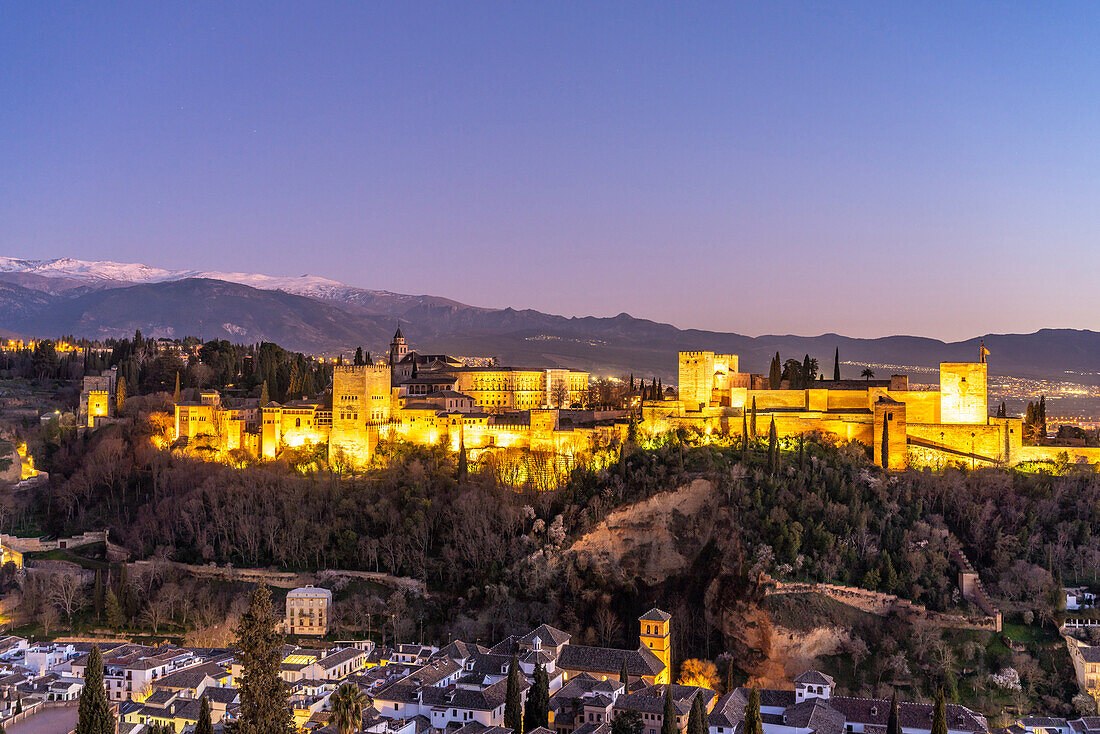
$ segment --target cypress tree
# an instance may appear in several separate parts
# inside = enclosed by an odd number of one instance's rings
[[[664,394],[662,381],[658,379],[657,387],[657,391],[656,400],[663,400],[663,396]]]
[[[745,707],[744,712],[743,734],[763,734],[762,721],[760,711],[760,701],[759,690],[754,686],[750,692],[749,699]]]
[[[507,680],[506,697],[504,713],[504,726],[511,729],[514,734],[523,734],[523,716],[522,687],[518,659],[513,655],[509,668]]]
[[[1041,438],[1045,439],[1047,435],[1047,428],[1045,395],[1041,395],[1038,407],[1038,411],[1040,434]]]
[[[707,734],[708,730],[707,715],[701,692],[697,692],[693,700],[689,715],[686,734]]]
[[[757,415],[756,400],[755,396],[753,398],[750,417],[750,423],[749,427],[751,436],[754,444],[757,436]]]
[[[676,718],[676,711],[672,695],[671,685],[666,685],[665,691],[663,712],[662,719],[661,734],[679,734]]]
[[[181,394],[180,375],[178,370],[175,376],[175,385],[173,398],[173,402],[178,404],[180,401]]]
[[[900,714],[896,691],[892,695],[890,712],[887,724],[886,734],[902,734],[902,730],[900,722]]]
[[[833,381],[840,381],[839,351],[838,346],[835,351],[834,360]]]
[[[125,377],[120,375],[116,387],[116,411],[121,412],[124,406],[127,396],[127,389]]]
[[[14,713],[17,715],[22,713],[23,709],[21,696],[18,696],[16,705]]]
[[[365,364],[363,350],[361,346],[356,349],[353,360],[353,365],[358,366]]]
[[[86,663],[84,685],[79,698],[78,713],[78,721],[74,734],[115,734],[115,717],[108,700],[104,683],[104,662],[98,646],[94,644]]]
[[[112,589],[107,589],[104,602],[104,611],[105,621],[108,627],[116,630],[122,628],[125,623],[123,616],[122,610],[117,597]]]
[[[370,352],[366,351],[364,359],[364,364],[369,365],[373,365],[373,360]]]
[[[260,396],[259,400],[261,406],[265,405],[270,402],[270,398],[268,384],[265,379],[262,384]]]
[[[804,439],[804,433],[800,433],[799,438],[799,468],[800,472],[805,472],[805,462]]]
[[[273,609],[270,592],[262,581],[251,594],[249,608],[241,617],[237,631],[238,658],[244,668],[239,686],[240,698],[240,712],[237,730],[239,734],[293,734],[292,717],[286,685],[280,678],[282,655],[281,649],[284,639],[277,629],[278,620]]]
[[[629,687],[629,677],[626,658],[624,657],[622,666],[620,672],[619,681],[623,684],[624,688],[624,692],[628,692],[627,690]]]
[[[772,474],[777,473],[779,466],[779,453],[777,437],[777,433],[774,416],[772,416],[769,431],[769,446],[768,450],[769,462],[769,469]]]
[[[118,599],[123,617],[125,621],[131,620],[137,612],[135,595],[131,586],[128,580],[128,569],[126,564],[122,564],[118,585]]]
[[[204,694],[201,698],[200,710],[199,715],[195,729],[193,734],[214,734],[214,730],[212,722],[210,705],[207,698]]]
[[[810,356],[806,354],[803,362],[801,374],[802,380],[801,388],[812,387],[813,375],[813,368]]]
[[[882,457],[882,466],[885,470],[889,470],[889,452],[890,448],[889,435],[889,426],[888,421],[884,419],[881,443]]]
[[[629,378],[629,386],[631,394],[633,394],[635,387],[635,382],[633,373],[630,373]]]
[[[533,683],[528,692],[524,713],[523,730],[529,732],[538,727],[548,727],[549,699],[549,678],[541,663],[536,665],[533,676]]]
[[[770,367],[769,376],[769,389],[776,390],[780,389],[781,381],[782,367],[779,352],[777,351],[774,356]]]
[[[466,447],[465,448],[464,439],[460,439],[460,446],[457,470],[457,477],[459,481],[466,479],[468,472],[468,463]]]
[[[644,380],[640,380],[639,384],[640,400],[643,401],[647,400],[647,395],[646,388]]]
[[[102,619],[105,601],[105,588],[101,570],[97,569],[95,575],[93,602],[94,610],[97,621]]]
[[[726,692],[728,693],[733,691],[735,687],[734,684],[734,664],[732,656],[727,667],[726,686]]]
[[[742,450],[742,458],[744,461],[747,457],[749,433],[748,424],[748,412],[743,409],[742,444],[741,446]]]
[[[935,700],[930,734],[948,734],[948,729],[946,719],[946,706],[944,692],[941,687],[938,692]]]

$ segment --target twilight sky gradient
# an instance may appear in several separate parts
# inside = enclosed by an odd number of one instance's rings
[[[318,274],[366,287],[442,295],[478,305],[528,307],[569,315],[629,313],[678,325],[754,334],[839,332],[859,336],[911,333],[948,338],[1050,327],[1100,328],[1100,4],[961,2],[931,3],[459,3],[5,3],[0,6],[0,255],[141,261],[164,267]]]

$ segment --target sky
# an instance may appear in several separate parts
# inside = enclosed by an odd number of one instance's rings
[[[567,315],[632,315],[692,328],[759,334],[923,335],[951,339],[1048,327],[1100,328],[1100,43],[1100,3],[704,2],[178,3],[0,3],[0,256],[135,261],[168,268],[321,275],[362,287],[444,296],[475,305],[537,309]]]

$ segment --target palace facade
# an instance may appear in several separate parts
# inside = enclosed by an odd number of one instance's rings
[[[283,449],[326,443],[330,460],[340,466],[357,467],[367,464],[379,440],[395,437],[422,444],[444,443],[456,452],[462,446],[474,454],[496,448],[523,448],[570,456],[591,447],[596,440],[611,441],[624,435],[629,418],[626,411],[590,411],[577,408],[586,400],[589,373],[556,368],[471,367],[448,355],[422,354],[409,349],[399,328],[386,363],[334,366],[331,394],[314,400],[305,399],[260,405],[255,399],[236,405],[226,405],[216,391],[201,392],[199,401],[179,402],[175,407],[175,438],[201,442],[216,453],[240,450],[265,459],[275,458]]]

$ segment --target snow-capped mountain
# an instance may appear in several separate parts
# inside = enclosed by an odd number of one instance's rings
[[[428,296],[415,296],[355,287],[327,278],[305,274],[298,276],[276,276],[252,273],[193,270],[171,270],[138,263],[123,263],[112,261],[90,261],[71,258],[59,258],[40,260],[0,257],[0,273],[13,273],[55,279],[92,288],[117,287],[127,284],[142,284],[172,282],[192,278],[202,278],[236,283],[263,290],[273,290],[351,305],[370,313],[387,313],[424,304],[462,306],[447,299]]]

